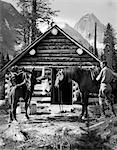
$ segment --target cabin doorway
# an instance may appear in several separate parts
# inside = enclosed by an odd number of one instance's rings
[[[60,92],[60,89],[56,88],[55,89],[54,83],[55,85],[56,76],[58,69],[54,68],[52,68],[52,82],[51,97],[51,104],[62,104],[71,105],[72,103],[72,81],[70,82],[68,82],[68,80],[65,81]]]

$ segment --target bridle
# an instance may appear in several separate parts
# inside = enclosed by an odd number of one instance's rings
[[[63,69],[60,69],[56,75],[55,86],[55,87],[59,87],[59,82],[63,80],[64,78]]]

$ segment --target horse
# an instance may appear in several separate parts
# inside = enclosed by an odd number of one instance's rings
[[[34,88],[35,83],[36,85],[36,73],[34,69],[34,67],[32,71],[32,72],[24,70],[23,71],[25,74],[26,82],[22,85],[19,87],[15,87],[11,88],[10,94],[9,95],[10,111],[10,122],[11,122],[15,119],[17,121],[16,115],[16,111],[18,103],[20,98],[24,98],[23,99],[25,103],[25,114],[27,119],[29,119],[28,113],[27,110],[30,105],[31,97],[32,99],[32,95]],[[20,82],[21,81],[23,76],[21,75],[23,74],[20,74],[16,77],[19,77]],[[16,79],[17,81],[17,78]]]
[[[87,119],[88,115],[88,100],[90,93],[93,93],[98,94],[99,92],[100,84],[96,79],[96,78],[100,71],[100,68],[99,68],[95,66],[95,67],[91,69],[78,67],[69,67],[62,69],[60,69],[56,75],[55,83],[55,87],[61,87],[64,83],[64,82],[67,78],[68,82],[72,82],[70,81],[72,80],[78,83],[81,94],[82,106],[81,118],[86,117]],[[112,105],[111,107],[113,107]]]

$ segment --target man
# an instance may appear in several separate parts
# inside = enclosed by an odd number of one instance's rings
[[[101,116],[102,116],[104,115],[105,117],[104,103],[109,103],[109,107],[115,116],[116,116],[113,106],[112,93],[112,88],[110,84],[112,81],[114,76],[117,77],[117,74],[112,71],[107,65],[107,62],[106,61],[102,61],[100,65],[102,69],[96,79],[96,80],[101,82],[99,92],[99,103],[101,107]]]

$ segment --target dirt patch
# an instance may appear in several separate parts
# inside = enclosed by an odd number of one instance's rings
[[[37,112],[35,115],[31,115],[29,120],[25,119],[25,114],[19,114],[17,115],[18,123],[14,124],[12,124],[12,128],[10,128],[14,130],[16,128],[15,132],[19,133],[23,136],[22,140],[15,140],[12,138],[7,137],[4,133],[10,129],[8,122],[8,115],[4,114],[0,114],[0,150],[33,150],[50,150],[58,149],[65,150],[73,150],[77,149],[82,150],[86,149],[87,150],[95,150],[93,149],[100,150],[107,150],[105,149],[112,150],[116,150],[117,146],[117,125],[116,118],[109,120],[108,118],[108,122],[104,120],[98,121],[91,119],[89,120],[89,125],[90,127],[94,125],[97,126],[91,128],[87,127],[87,123],[88,121],[81,121],[79,117],[78,117],[81,112],[81,109],[77,107],[74,110],[72,105],[72,107],[68,107],[64,106],[64,113],[60,113],[59,107],[57,106],[44,107],[41,106],[41,108],[38,108]],[[100,126],[99,122],[104,122]]]

